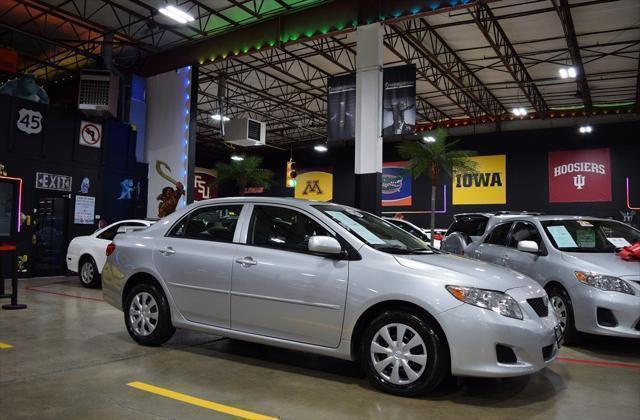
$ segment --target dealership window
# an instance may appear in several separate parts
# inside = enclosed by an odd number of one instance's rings
[[[542,239],[540,234],[537,228],[533,224],[525,222],[516,222],[516,223],[512,232],[511,237],[509,244],[510,247],[517,248],[517,244],[521,241],[532,241],[536,243],[541,250],[542,248]]]
[[[513,222],[507,222],[509,223],[504,223],[496,226],[491,232],[486,239],[485,243],[504,246],[506,245],[506,241],[511,227]]]
[[[309,239],[313,236],[331,236],[326,229],[322,227],[316,222],[307,216],[297,211],[287,208],[271,206],[255,206],[253,212],[249,228],[247,242],[252,245],[273,247],[302,252],[307,251]]]
[[[173,228],[169,235],[176,237],[182,237],[190,239],[204,240],[222,242],[233,242],[233,238],[236,230],[237,223],[242,207],[241,205],[233,205],[229,206],[209,206],[196,209]]]
[[[101,233],[97,237],[98,239],[111,240],[115,237],[119,228],[123,226],[142,227],[146,227],[147,225],[143,223],[139,222],[125,222],[123,223],[119,223],[107,229]]]

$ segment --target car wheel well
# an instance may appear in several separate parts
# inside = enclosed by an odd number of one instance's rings
[[[95,260],[90,254],[86,253],[81,255],[78,261],[79,261],[79,268],[82,264],[82,263],[88,259],[93,259]]]
[[[359,353],[358,350],[360,346],[364,331],[369,324],[379,315],[388,310],[401,310],[422,317],[428,321],[433,327],[437,329],[443,338],[449,356],[450,352],[448,341],[445,333],[435,318],[427,311],[423,308],[410,302],[398,300],[391,300],[378,303],[370,307],[360,316],[355,325],[352,333],[351,348],[352,359],[356,359]]]
[[[549,281],[544,287],[545,291],[547,291],[547,293],[551,290],[555,288],[558,288],[562,290],[566,293],[568,294],[567,290],[565,288],[560,282],[553,280],[551,281]]]
[[[152,284],[158,287],[158,288],[164,295],[164,291],[160,284],[156,278],[150,274],[142,272],[135,274],[129,278],[124,287],[122,293],[122,307],[125,308],[125,301],[131,289],[138,285],[143,284]]]

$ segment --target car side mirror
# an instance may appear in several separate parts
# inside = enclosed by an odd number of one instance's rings
[[[342,248],[339,242],[335,238],[328,236],[312,236],[309,240],[308,246],[308,250],[311,252],[336,256],[340,255],[342,252]]]
[[[525,241],[519,241],[517,245],[517,249],[520,251],[529,253],[538,254],[539,252],[539,248],[537,243],[533,241],[523,240]]]

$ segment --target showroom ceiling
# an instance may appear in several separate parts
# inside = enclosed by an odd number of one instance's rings
[[[187,52],[227,36],[225,43],[246,32],[259,31],[261,22],[277,22],[280,38],[231,49],[195,59],[201,62],[198,124],[201,144],[220,144],[219,122],[211,116],[220,115],[218,94],[223,93],[226,117],[249,116],[268,123],[268,144],[284,146],[325,139],[327,77],[354,72],[356,52],[355,26],[366,22],[327,26],[311,22],[285,34],[286,17],[314,7],[328,11],[345,4],[366,2],[291,0],[181,0],[169,2],[194,15],[194,21],[179,25],[157,12],[168,2],[157,0],[0,0],[0,44],[16,48],[21,54],[20,70],[34,73],[46,81],[77,75],[78,69],[92,65],[102,55],[104,45],[113,45],[114,62],[121,67],[135,69],[146,62],[145,72],[167,62],[165,58]],[[545,118],[553,114],[636,111],[639,100],[640,2],[636,0],[537,0],[412,2],[423,6],[380,15],[385,22],[385,67],[414,62],[417,66],[418,124],[424,126],[475,123],[517,118]],[[426,3],[452,4],[456,7],[430,10]],[[526,108],[527,117],[513,117],[513,108]],[[560,71],[576,70],[576,77],[560,78]],[[223,90],[217,87],[222,75],[225,81]]]

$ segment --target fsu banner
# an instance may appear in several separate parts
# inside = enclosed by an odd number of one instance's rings
[[[549,178],[549,203],[580,202],[607,202],[612,200],[611,181],[610,148],[569,151],[549,152],[548,158]]]
[[[328,141],[351,139],[355,137],[356,92],[356,79],[355,74],[349,74],[344,76],[328,78],[328,102],[327,107],[328,119],[327,123],[328,135]]]
[[[453,177],[453,182],[452,205],[480,204],[506,204],[506,155],[493,155],[491,156],[478,156],[469,158],[477,163],[477,173],[460,173],[454,172]]]
[[[216,171],[199,167],[194,167],[194,200],[199,201],[218,197],[217,188],[212,186],[211,184],[214,180],[216,176]]]
[[[395,67],[385,68],[383,74],[383,108],[382,119],[383,135],[406,134],[415,132],[416,114],[416,66],[413,64]]]
[[[412,206],[412,177],[411,171],[408,166],[408,161],[402,162],[387,162],[383,164],[382,183],[382,207],[397,206]]]
[[[332,168],[319,168],[317,169],[313,169],[299,170],[296,178],[297,182],[295,189],[294,197],[300,199],[319,201],[331,201],[333,198],[333,177]]]

